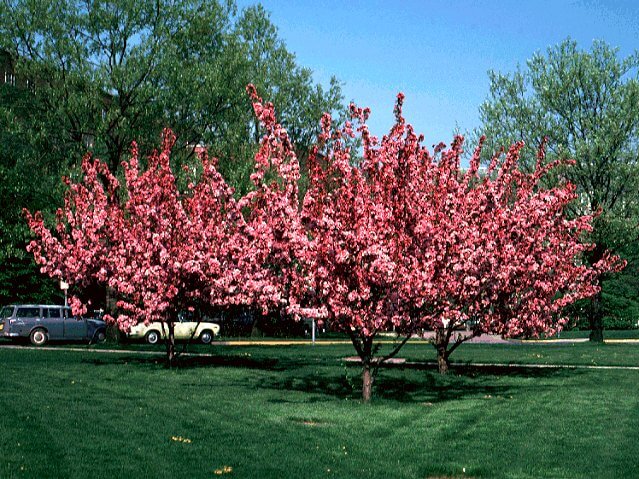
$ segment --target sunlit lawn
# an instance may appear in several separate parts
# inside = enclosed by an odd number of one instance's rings
[[[0,360],[3,370],[0,382],[0,477],[58,477],[285,478],[572,477],[639,477],[639,370],[476,368],[471,363],[498,362],[639,365],[639,345],[463,345],[452,359],[469,364],[442,378],[430,367],[398,367],[382,370],[377,380],[373,405],[360,404],[358,366],[345,364],[340,358],[353,354],[350,346],[227,347],[217,346],[194,348],[213,356],[185,358],[178,370],[165,370],[161,356],[141,356],[130,353],[107,354],[91,348],[76,352],[9,349],[0,344]],[[401,356],[417,361],[435,359],[427,344],[409,344]]]

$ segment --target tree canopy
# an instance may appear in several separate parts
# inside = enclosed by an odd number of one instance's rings
[[[3,184],[10,180],[12,186],[1,189],[3,204],[15,205],[2,219],[17,234],[2,238],[2,271],[9,271],[19,259],[13,251],[21,250],[27,233],[20,215],[20,208],[42,209],[52,215],[50,205],[62,202],[61,189],[49,187],[63,174],[79,174],[80,158],[88,149],[103,159],[116,174],[134,139],[143,155],[150,154],[165,127],[170,127],[177,138],[172,158],[177,167],[186,164],[197,169],[196,149],[204,145],[219,159],[219,168],[240,195],[253,187],[249,177],[259,136],[251,105],[243,90],[248,83],[255,83],[271,95],[282,113],[283,121],[303,158],[319,129],[315,120],[324,112],[341,109],[341,89],[335,78],[326,88],[314,82],[310,70],[299,65],[294,55],[288,51],[263,7],[255,5],[239,11],[233,1],[186,0],[86,2],[82,0],[47,1],[3,0],[0,4],[0,49],[9,54],[17,85],[0,86],[4,101],[0,102],[0,121],[9,144],[17,147],[2,151]],[[21,284],[34,270],[26,263],[22,280],[9,274],[2,281],[12,286],[0,294],[3,300],[33,297]],[[28,169],[30,194],[19,193],[13,182]],[[33,198],[46,199],[44,206]]]
[[[610,248],[632,261],[636,261],[639,250],[637,225],[639,216],[639,57],[637,52],[626,58],[620,58],[618,50],[601,41],[595,41],[589,51],[581,50],[575,41],[568,39],[542,53],[537,53],[521,68],[511,74],[490,72],[490,94],[479,110],[483,122],[482,131],[489,139],[489,152],[524,139],[523,157],[534,158],[534,151],[544,138],[548,139],[548,154],[550,158],[575,159],[574,168],[558,170],[555,176],[567,179],[576,185],[579,199],[570,208],[575,215],[602,211],[595,219],[591,239],[599,246],[588,255],[591,262],[598,261],[606,248]],[[602,317],[616,314],[598,296],[588,309],[594,339],[601,339]],[[625,295],[622,301],[633,311],[639,299],[636,292],[629,295],[616,285],[614,276],[606,281],[603,297],[609,299],[619,294]],[[622,272],[618,279],[624,281]]]

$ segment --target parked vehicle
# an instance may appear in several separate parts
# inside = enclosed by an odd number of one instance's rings
[[[245,308],[237,308],[230,310],[222,310],[212,313],[214,317],[213,321],[221,325],[221,334],[226,337],[234,337],[251,336],[255,334],[272,337],[298,337],[302,336],[309,337],[312,335],[312,329],[313,321],[308,318],[303,318],[299,320],[295,320],[289,317],[276,314],[266,315],[262,315]],[[316,335],[326,332],[325,323],[321,327],[316,323]]]
[[[33,345],[41,346],[52,340],[66,340],[100,342],[106,340],[106,324],[102,319],[86,318],[73,316],[69,307],[57,305],[10,305],[3,307],[0,311],[0,337],[15,339],[28,338]]]
[[[206,321],[199,322],[193,321],[184,315],[180,315],[175,325],[174,332],[175,339],[180,340],[196,339],[205,344],[211,343],[214,337],[219,335],[220,327],[218,324]],[[143,339],[150,344],[155,344],[168,336],[168,329],[167,325],[161,322],[152,322],[147,325],[140,323],[131,328],[130,332],[126,334],[127,339]]]

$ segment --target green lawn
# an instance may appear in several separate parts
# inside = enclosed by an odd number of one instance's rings
[[[178,370],[165,370],[161,356],[141,356],[128,353],[109,354],[83,347],[79,352],[10,349],[0,346],[1,377],[0,414],[0,477],[67,478],[107,477],[196,478],[226,477],[251,478],[426,478],[433,477],[574,478],[639,477],[639,370],[611,370],[504,368],[477,368],[471,363],[496,362],[639,365],[639,344],[588,345],[463,345],[452,358],[467,364],[444,378],[428,367],[390,368],[380,372],[371,406],[359,403],[359,368],[339,360],[353,353],[350,346],[229,347],[217,346],[196,349],[214,354],[210,357],[187,358]],[[415,361],[433,360],[432,346],[410,343],[401,355]]]
[[[639,339],[639,329],[631,329],[627,330],[604,330],[604,339]],[[590,330],[571,330],[569,331],[562,331],[560,334],[560,338],[588,338],[590,334]]]

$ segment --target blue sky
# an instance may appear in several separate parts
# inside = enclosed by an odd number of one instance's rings
[[[450,141],[455,128],[466,131],[480,126],[478,108],[488,94],[488,70],[511,72],[538,51],[543,51],[569,36],[578,42],[580,47],[588,49],[594,39],[601,39],[618,48],[620,56],[629,56],[639,45],[639,1],[550,0],[546,1],[483,0],[382,1],[262,0],[262,4],[269,12],[289,50],[295,53],[301,65],[311,68],[317,81],[325,85],[332,74],[343,82],[346,99],[373,109],[369,124],[374,135],[387,133],[393,121],[392,109],[396,92],[406,93],[405,116],[426,139],[426,144]],[[240,0],[239,7],[255,3],[248,0]]]

